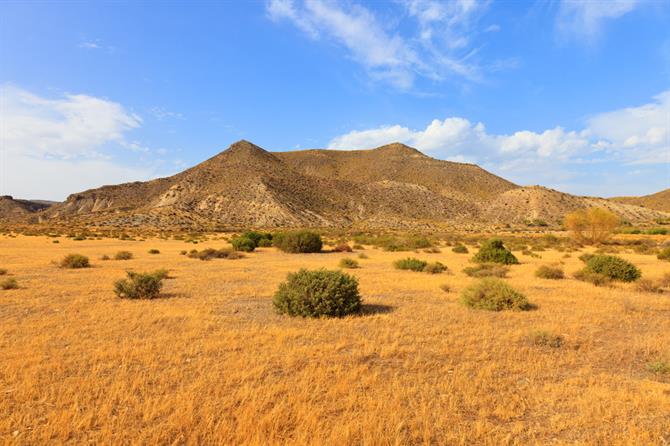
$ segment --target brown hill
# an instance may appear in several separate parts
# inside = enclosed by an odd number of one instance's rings
[[[667,212],[670,212],[670,189],[666,189],[654,194],[637,197],[620,197],[610,198],[611,201],[644,207],[651,209]]]
[[[196,166],[171,177],[98,188],[71,195],[66,201],[40,213],[40,218],[103,226],[175,228],[254,227],[315,227],[412,228],[490,223],[522,223],[527,220],[542,219],[551,223],[557,222],[567,211],[596,204],[608,206],[623,217],[636,222],[648,221],[663,214],[652,210],[590,198],[578,197],[538,187],[522,188],[474,165],[435,160],[414,149],[401,144],[392,144],[375,149],[351,151],[314,150],[270,153],[247,141],[238,141],[226,150]]]
[[[15,199],[11,196],[6,195],[4,196],[0,196],[0,220],[11,221],[29,216],[29,215],[47,208],[54,204],[53,202],[38,200],[29,200]]]

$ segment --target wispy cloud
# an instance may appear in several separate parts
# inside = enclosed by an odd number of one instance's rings
[[[119,162],[118,155],[124,152],[148,153],[149,149],[137,141],[128,141],[127,135],[142,125],[142,119],[118,103],[101,98],[79,94],[66,94],[53,98],[44,97],[14,86],[0,86],[0,120],[3,124],[3,129],[0,133],[0,145],[2,152],[0,159],[1,192],[23,197],[61,199],[73,192],[108,183],[149,178],[155,175],[154,169],[145,165],[134,165],[128,162]]]
[[[408,0],[399,2],[400,14],[412,19],[413,26],[408,29],[382,21],[372,10],[354,2],[346,4],[324,0],[270,0],[266,7],[267,14],[274,21],[287,20],[304,32],[309,38],[329,40],[345,48],[349,57],[363,66],[372,79],[384,80],[399,88],[410,89],[418,76],[439,82],[451,76],[478,82],[482,77],[481,68],[476,60],[476,48],[472,47],[471,32],[473,26],[486,9],[488,3],[469,0],[446,2],[427,0]]]
[[[638,0],[561,0],[556,24],[559,32],[564,39],[584,41],[592,44],[600,37],[603,28],[607,21],[611,21],[629,13],[642,3]]]
[[[540,132],[522,130],[509,134],[495,134],[487,132],[484,124],[472,122],[462,117],[452,117],[432,120],[424,129],[416,130],[397,124],[362,130],[355,130],[333,138],[329,144],[331,149],[356,149],[371,148],[394,142],[403,142],[438,158],[459,161],[475,162],[523,183],[559,184],[565,182],[574,166],[613,163],[621,167],[636,165],[664,166],[670,164],[670,90],[655,96],[653,101],[644,105],[605,112],[593,116],[586,121],[583,130],[567,130],[559,126]],[[596,191],[598,185],[592,185]]]

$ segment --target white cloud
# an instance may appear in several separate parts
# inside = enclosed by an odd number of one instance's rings
[[[269,0],[266,7],[267,14],[273,21],[288,20],[313,39],[328,39],[344,47],[351,58],[363,66],[372,78],[384,80],[400,88],[409,89],[417,76],[440,81],[451,75],[455,75],[471,80],[481,79],[480,67],[473,61],[469,31],[469,27],[485,8],[487,3],[468,0],[446,2],[423,0],[409,0],[401,2],[402,11],[415,21],[415,29],[403,35],[399,28],[378,17],[370,10],[358,4],[341,4],[324,0]]]
[[[559,11],[557,18],[557,25],[558,29],[564,37],[593,42],[598,38],[606,21],[618,18],[634,10],[641,3],[637,0],[561,0]]]
[[[451,117],[443,120],[435,119],[423,129],[415,130],[398,124],[363,130],[355,130],[333,138],[329,144],[330,149],[362,149],[376,147],[393,142],[401,142],[417,148],[436,158],[474,162],[498,172],[505,172],[517,181],[546,184],[559,181],[563,182],[570,177],[570,171],[575,165],[585,166],[601,163],[616,162],[620,167],[635,164],[666,165],[670,162],[670,90],[656,96],[653,103],[598,114],[588,119],[583,129],[569,131],[558,126],[541,132],[523,130],[508,134],[493,134],[487,132],[483,123],[475,123],[460,117]]]
[[[86,42],[81,42],[78,46],[78,47],[88,49],[101,49],[102,47],[101,45],[96,42],[90,41],[84,41]]]
[[[2,193],[29,198],[62,199],[70,193],[107,183],[133,179],[145,179],[155,174],[150,167],[132,167],[114,160],[119,149],[147,153],[147,148],[137,141],[126,141],[126,135],[141,125],[142,119],[116,102],[81,94],[66,94],[57,98],[46,98],[13,86],[0,86],[0,154],[0,187]]]

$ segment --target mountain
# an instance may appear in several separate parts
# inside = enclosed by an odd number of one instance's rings
[[[310,150],[270,153],[247,141],[239,141],[215,156],[185,171],[170,177],[98,188],[71,195],[64,202],[37,213],[41,221],[66,222],[99,226],[199,229],[259,227],[338,227],[411,229],[456,226],[464,228],[485,224],[523,223],[530,220],[541,219],[551,224],[559,222],[565,213],[575,209],[596,205],[605,206],[631,222],[645,222],[664,215],[657,211],[597,198],[578,197],[539,187],[521,187],[473,165],[433,159],[410,147],[396,143],[369,150],[338,151],[330,150]]]
[[[15,220],[18,218],[26,218],[32,214],[43,210],[56,203],[43,200],[30,200],[14,199],[12,196],[6,195],[4,196],[0,196],[0,220],[11,221]]]
[[[616,202],[622,203],[645,207],[651,209],[667,212],[670,212],[670,189],[666,189],[654,194],[637,197],[618,197],[609,199]]]

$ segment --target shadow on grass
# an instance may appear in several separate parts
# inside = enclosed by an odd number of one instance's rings
[[[360,313],[363,317],[364,315],[381,314],[387,314],[393,312],[395,309],[395,307],[387,305],[381,304],[362,304]]]

